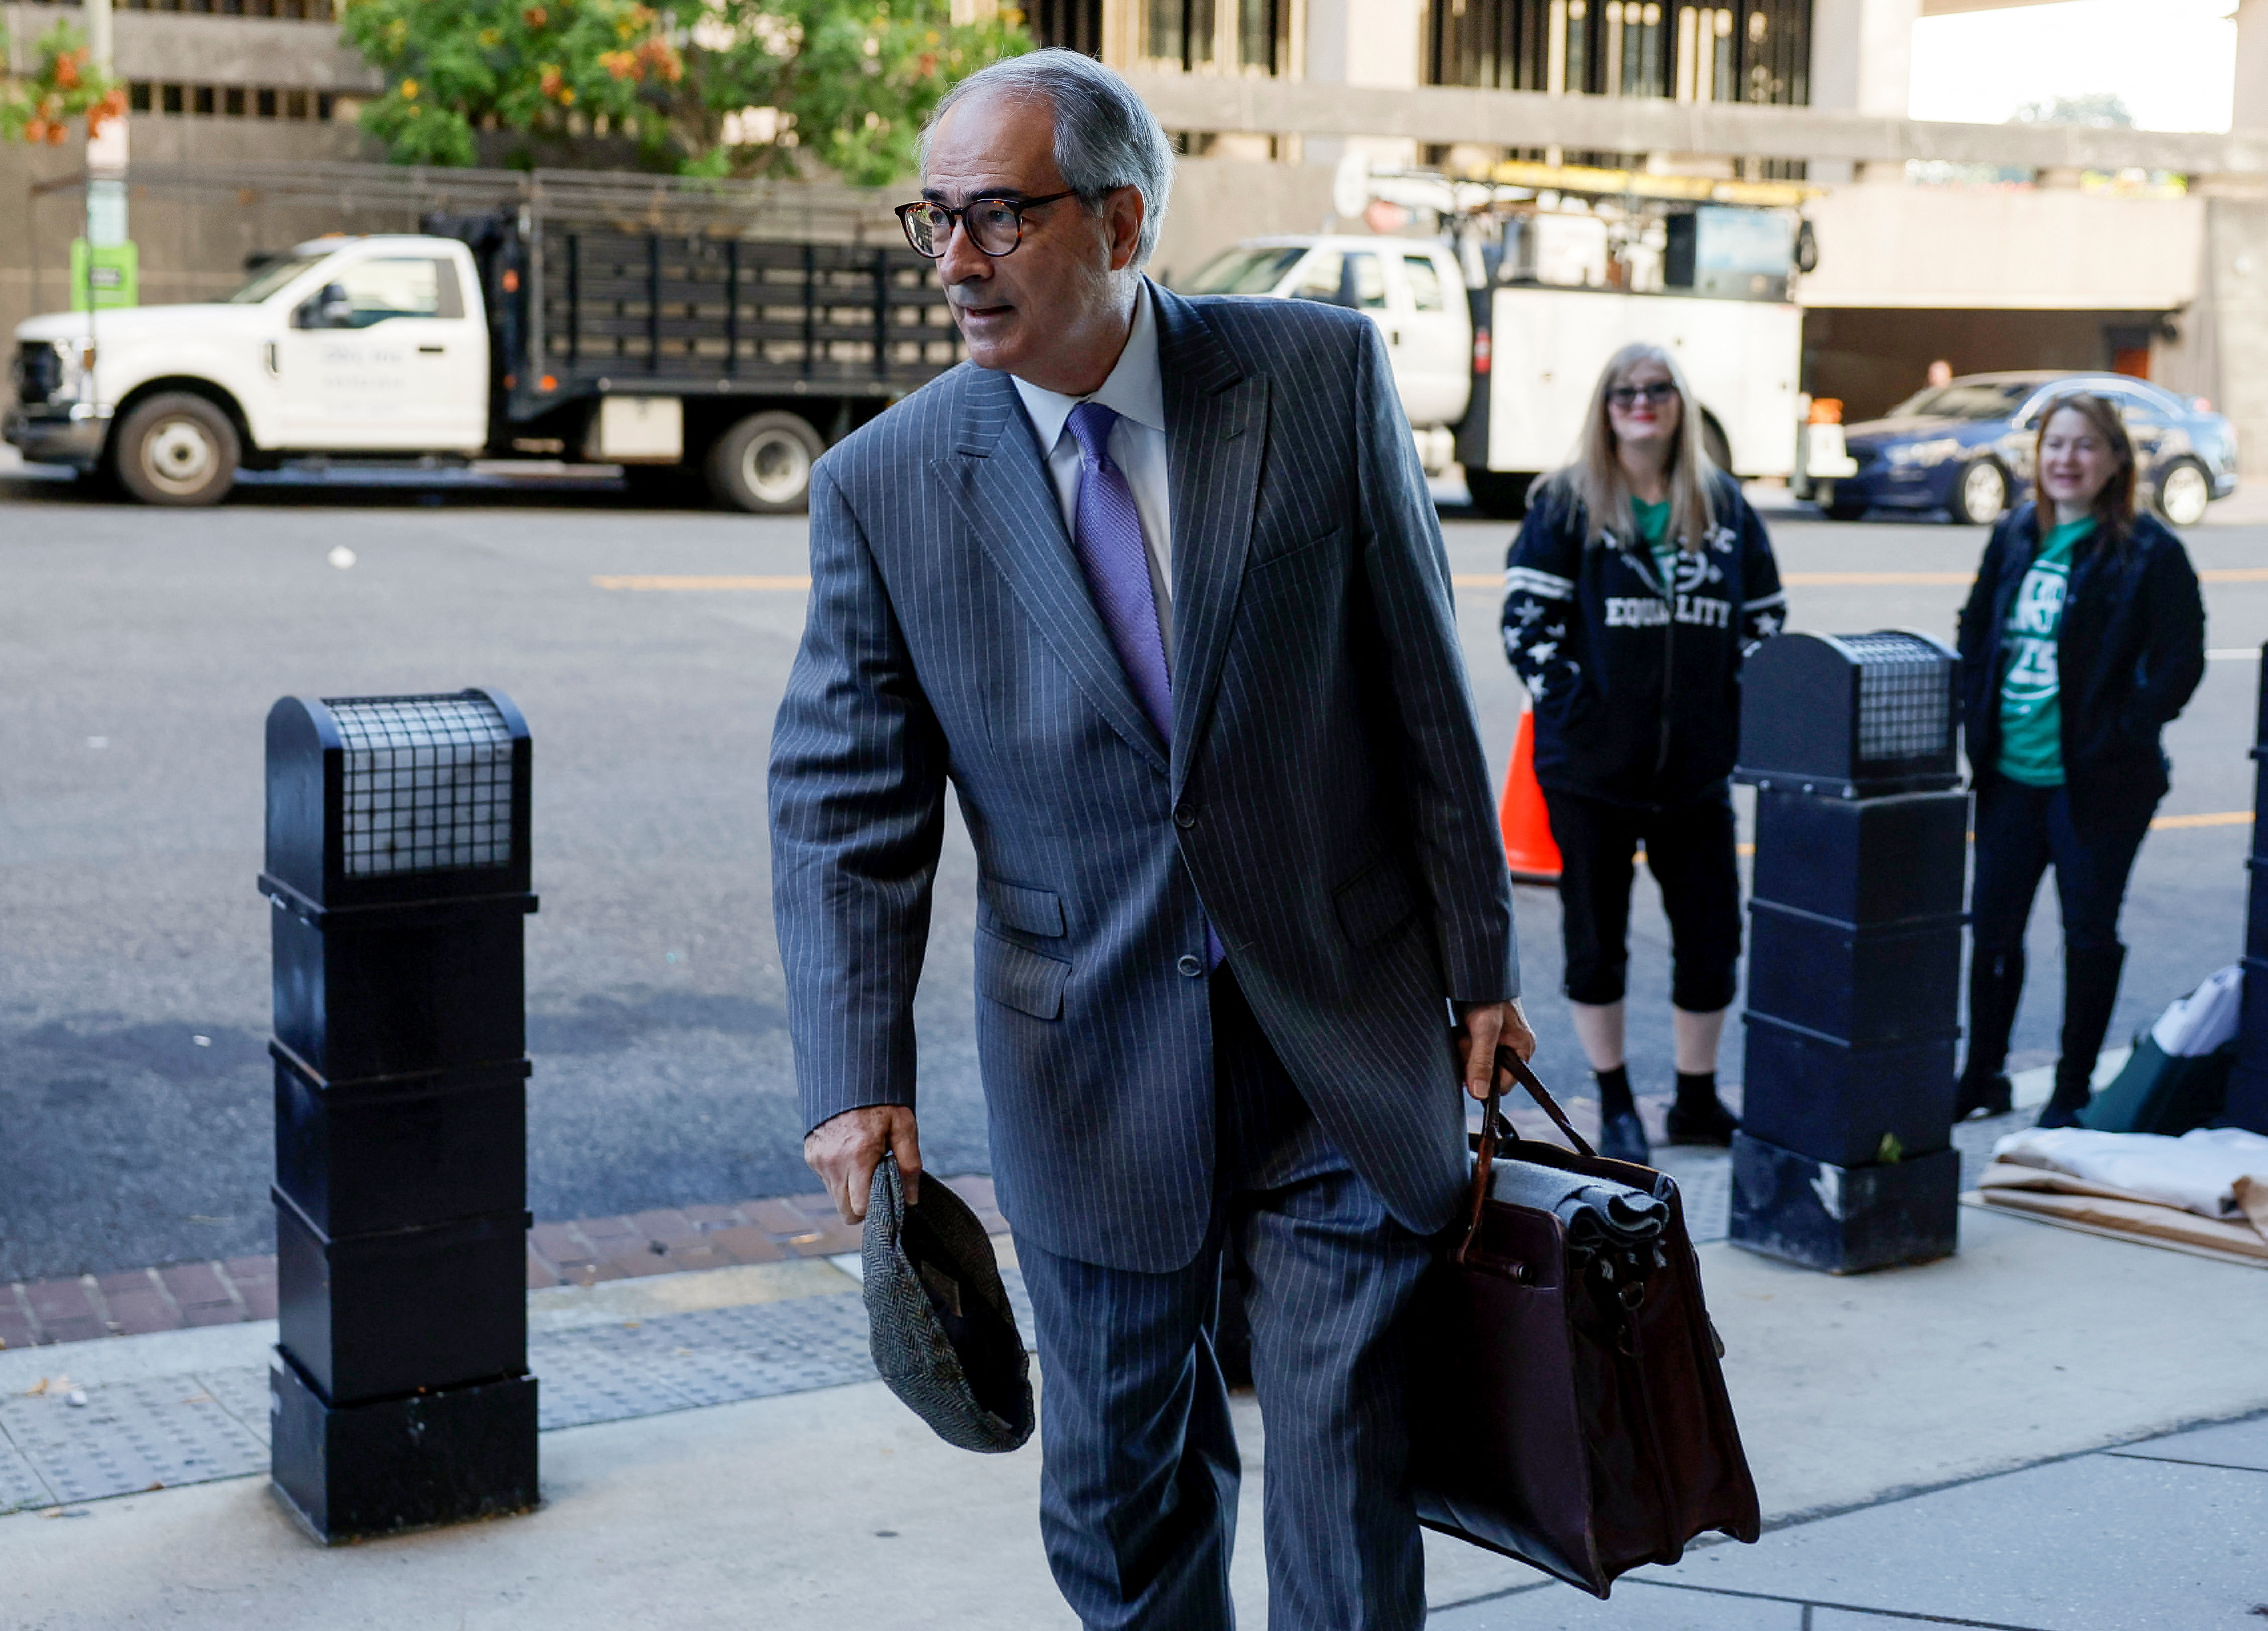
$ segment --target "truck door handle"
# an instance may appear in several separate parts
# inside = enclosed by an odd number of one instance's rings
[[[422,345],[417,349],[422,355],[441,355],[445,353],[446,347],[438,345]]]

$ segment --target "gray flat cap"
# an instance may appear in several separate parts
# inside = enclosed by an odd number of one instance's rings
[[[880,1374],[895,1395],[950,1444],[984,1453],[1006,1452],[1022,1446],[1034,1430],[1034,1404],[1028,1362],[988,1235],[965,1202],[934,1178],[923,1185],[919,1204],[907,1208],[895,1161],[887,1155],[874,1172],[863,1240],[864,1290],[870,1319],[872,1353]]]

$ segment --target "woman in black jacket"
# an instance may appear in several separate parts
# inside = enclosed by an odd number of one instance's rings
[[[2039,497],[2010,511],[1995,527],[1959,626],[1968,751],[1976,795],[1969,1051],[1959,1085],[1955,1118],[2007,1112],[2012,1094],[2004,1067],[2023,980],[2025,928],[2043,871],[2054,866],[2065,938],[2065,1009],[2054,1089],[2038,1125],[2070,1127],[2089,1099],[2091,1075],[2111,1017],[2125,951],[2116,934],[2127,878],[2169,775],[2159,732],[2182,709],[2204,672],[2204,616],[2198,579],[2178,540],[2150,516],[2135,514],[2135,450],[2116,408],[2100,397],[2079,392],[2056,399],[2040,418],[2035,464]]]
[[[1640,343],[1616,353],[1599,379],[1575,461],[1539,483],[1511,552],[1502,628],[1507,655],[1533,698],[1535,770],[1560,854],[1565,994],[1602,1097],[1602,1153],[1644,1163],[1650,1154],[1629,1083],[1624,1052],[1628,916],[1635,851],[1642,841],[1672,928],[1676,1096],[1667,1121],[1671,1142],[1727,1143],[1738,1122],[1716,1096],[1716,1057],[1740,951],[1739,884],[1728,781],[1738,747],[1741,664],[1747,651],[1781,628],[1785,604],[1768,539],[1735,482],[1707,460],[1682,373],[1667,350]]]

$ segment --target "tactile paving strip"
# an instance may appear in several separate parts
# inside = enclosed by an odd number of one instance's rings
[[[88,1387],[85,1407],[50,1395],[0,1400],[0,1426],[58,1500],[70,1502],[244,1474],[266,1468],[268,1447],[220,1406],[196,1377],[185,1375]]]
[[[856,1383],[874,1378],[862,1298],[832,1296],[659,1317],[630,1324],[586,1327],[551,1333],[530,1342],[530,1364],[538,1378],[541,1425],[547,1429]]]
[[[203,1371],[196,1378],[221,1407],[264,1444],[269,1440],[270,1396],[268,1365],[253,1365]]]
[[[21,1509],[55,1505],[56,1499],[2,1431],[0,1431],[0,1516]]]
[[[1725,1239],[1728,1234],[1731,1182],[1729,1163],[1687,1173],[1679,1179],[1680,1197],[1690,1238],[1696,1244]]]
[[[539,1379],[540,1423],[545,1431],[873,1380],[864,1299],[849,1294],[815,1297],[568,1329],[540,1335],[529,1342],[530,1366]],[[85,1407],[47,1395],[0,1399],[0,1513],[266,1471],[269,1390],[265,1366],[243,1366],[87,1388]],[[1031,1339],[1031,1309],[1020,1273],[1010,1267],[1002,1274],[1022,1333]]]

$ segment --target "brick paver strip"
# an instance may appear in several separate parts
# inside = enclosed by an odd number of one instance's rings
[[[862,1243],[859,1227],[843,1223],[825,1194],[806,1194],[649,1210],[636,1215],[539,1223],[529,1231],[526,1279],[530,1289],[858,1252]],[[275,1318],[275,1260],[272,1256],[248,1256],[114,1273],[92,1280],[66,1276],[0,1286],[0,1348],[11,1348]],[[1007,1231],[989,1177],[943,1178],[994,1234]]]

